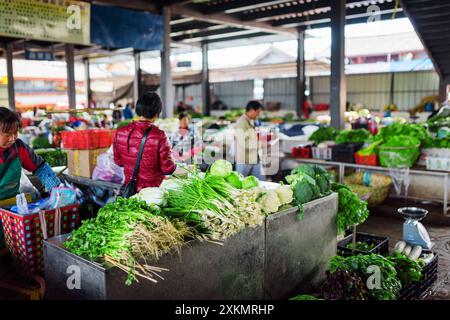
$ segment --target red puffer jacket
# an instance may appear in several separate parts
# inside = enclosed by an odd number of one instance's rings
[[[175,171],[176,166],[172,158],[170,144],[166,135],[163,131],[149,122],[143,121],[137,121],[130,124],[117,130],[113,144],[114,154],[114,159],[116,164],[124,167],[125,183],[128,183],[132,176],[142,138],[145,131],[148,126],[152,126],[146,142],[140,165],[137,181],[137,191],[147,187],[159,187],[165,176],[171,174]]]

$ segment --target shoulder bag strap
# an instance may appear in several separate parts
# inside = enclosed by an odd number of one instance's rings
[[[152,126],[149,126],[145,131],[142,138],[140,146],[138,155],[136,161],[133,173],[131,180],[136,180],[139,171],[140,163],[143,153],[144,149],[147,139],[148,135],[150,132],[152,128]]]

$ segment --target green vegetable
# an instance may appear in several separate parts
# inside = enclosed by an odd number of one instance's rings
[[[333,141],[335,140],[338,133],[338,132],[335,128],[328,126],[324,126],[322,127],[321,127],[317,130],[310,136],[309,140],[314,142],[314,143],[318,144],[324,141]]]
[[[39,150],[35,150],[35,153],[41,156],[51,167],[66,166],[67,166],[67,156],[66,152],[63,151],[58,149],[37,149]]]
[[[347,244],[346,247],[348,249],[354,250],[353,249],[360,251],[367,252],[368,252],[375,248],[375,245],[376,244],[357,241],[354,246],[352,242]]]
[[[358,143],[365,142],[370,136],[370,134],[368,130],[364,129],[358,129],[354,130],[346,130],[342,131],[338,134],[336,138],[336,142],[337,144],[344,143]]]
[[[226,180],[229,184],[238,189],[242,189],[243,188],[243,184],[240,177],[238,173],[233,171],[226,178]]]
[[[388,257],[387,259],[393,263],[397,272],[398,277],[402,284],[402,285],[406,285],[412,282],[419,282],[421,278],[422,272],[422,267],[419,262],[415,261],[400,253],[397,253],[393,256]]]
[[[249,176],[242,180],[242,189],[250,189],[259,186],[259,181],[256,177],[252,176]]]
[[[375,136],[375,140],[382,140],[386,142],[391,138],[398,136],[407,136],[412,138],[416,138],[420,142],[431,136],[428,131],[423,125],[419,124],[409,124],[393,123],[393,124],[381,128],[379,133]]]
[[[389,138],[386,143],[380,146],[380,164],[385,167],[389,167],[393,168],[398,167],[412,167],[418,158],[420,154],[419,149],[420,141],[413,136],[400,135]]]
[[[329,270],[331,274],[337,272],[338,270],[355,272],[366,284],[369,277],[374,276],[374,266],[379,268],[380,272],[380,288],[373,288],[372,290],[368,290],[365,294],[368,299],[383,300],[395,300],[401,288],[401,283],[397,276],[397,272],[394,264],[388,259],[380,255],[374,254],[368,255],[358,255],[346,257],[336,256],[330,259],[329,266]]]
[[[220,159],[221,160],[217,160],[211,165],[210,172],[211,175],[217,176],[225,178],[229,176],[231,174],[232,170],[232,164],[226,160]]]
[[[422,144],[422,148],[435,148],[450,149],[450,137],[440,138],[442,139],[437,138],[433,138],[429,137],[424,140]]]
[[[351,191],[350,188],[344,185],[336,183],[332,183],[332,190],[338,193],[339,197],[338,212],[337,219],[337,223],[338,233],[341,234],[345,232],[349,227],[357,225],[362,223],[368,218],[369,214],[366,201],[362,201],[357,194]]]
[[[382,140],[378,140],[378,141],[372,143],[367,147],[359,150],[357,153],[362,156],[367,156],[379,153],[377,151],[378,146],[384,142]]]
[[[161,269],[139,264],[141,260],[145,261],[149,256],[157,258],[182,244],[184,240],[190,233],[184,222],[176,221],[172,222],[162,216],[158,207],[148,205],[143,201],[136,199],[125,199],[119,197],[116,202],[108,204],[99,210],[97,217],[83,222],[82,226],[73,232],[64,244],[69,251],[75,254],[93,259],[101,259],[127,272],[128,276],[126,283],[128,285],[137,280],[136,275],[143,277],[155,282],[153,274]]]
[[[52,147],[47,137],[42,137],[40,136],[33,139],[32,144],[33,149],[47,149]]]

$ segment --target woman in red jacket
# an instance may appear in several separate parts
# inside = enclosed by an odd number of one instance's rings
[[[115,163],[120,166],[124,167],[125,181],[125,185],[129,182],[133,173],[141,141],[147,128],[151,125],[151,130],[148,135],[141,161],[137,179],[137,192],[146,187],[159,187],[165,176],[171,174],[175,171],[176,166],[172,158],[171,146],[165,133],[153,124],[158,117],[162,109],[162,103],[160,98],[155,92],[149,92],[139,98],[136,105],[136,113],[139,117],[138,121],[135,121],[117,130],[113,145]]]

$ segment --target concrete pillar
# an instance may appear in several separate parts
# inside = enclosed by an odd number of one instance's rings
[[[140,90],[141,86],[141,77],[140,58],[140,53],[138,52],[134,52],[134,56],[135,68],[133,83],[133,101],[135,105],[136,103],[139,98],[141,94]]]
[[[83,60],[85,72],[85,79],[86,97],[86,107],[89,108],[90,108],[91,89],[90,80],[90,63],[89,58],[85,57]]]
[[[161,97],[163,104],[162,118],[168,118],[173,117],[174,112],[174,94],[172,86],[171,66],[170,61],[170,28],[171,8],[165,5],[162,10],[164,23],[163,49],[161,53],[161,82],[160,80]]]
[[[444,79],[442,78],[440,78],[439,87],[439,94],[440,102],[446,102],[448,99],[448,87],[450,84],[450,77],[448,77]]]
[[[75,82],[74,59],[74,45],[72,44],[65,44],[65,53],[67,72],[67,89],[69,101],[69,108],[75,110],[76,108],[76,97]]]
[[[7,79],[8,99],[9,107],[11,110],[15,110],[15,95],[14,82],[13,61],[13,43],[7,43],[6,46],[6,51],[7,73]]]
[[[208,60],[208,44],[204,41],[201,46],[202,52],[202,83],[201,87],[202,91],[202,99],[203,111],[204,115],[209,116],[211,112],[210,95],[209,71]]]
[[[330,1],[331,9],[331,33],[332,37],[331,52],[331,93],[330,97],[331,125],[338,129],[343,129],[345,125],[346,97],[345,59],[345,19],[346,7],[345,9],[346,0],[335,0]]]
[[[296,110],[298,117],[302,117],[302,113],[303,107],[305,100],[305,83],[306,79],[305,74],[305,51],[304,47],[305,43],[305,30],[301,29],[303,30],[299,30],[298,39],[297,61],[296,93]]]

